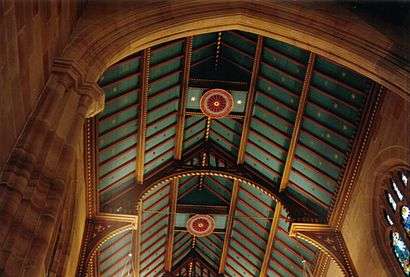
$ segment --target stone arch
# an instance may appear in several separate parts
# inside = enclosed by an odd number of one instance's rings
[[[389,270],[391,274],[397,275],[401,275],[402,271],[397,268],[395,258],[391,250],[386,248],[384,242],[386,237],[381,222],[385,219],[381,217],[380,208],[383,204],[381,195],[386,187],[386,183],[390,178],[392,173],[397,170],[410,167],[408,160],[410,156],[410,149],[398,146],[392,146],[381,150],[375,158],[368,172],[369,183],[373,185],[374,188],[373,193],[372,213],[373,219],[373,226],[379,226],[374,228],[372,235],[377,243],[378,252],[380,258],[384,263],[385,268]]]
[[[47,203],[41,203],[40,212],[35,214],[40,220],[42,228],[37,232],[35,226],[25,232],[32,233],[31,246],[23,253],[16,247],[3,251],[8,262],[0,262],[0,273],[4,272],[6,276],[19,270],[20,258],[28,263],[24,271],[31,276],[42,275],[44,271],[44,258],[51,241],[51,235],[56,225],[56,216],[62,208],[59,201],[67,188],[70,171],[75,159],[74,152],[82,132],[84,117],[93,116],[103,108],[104,97],[96,82],[100,75],[109,65],[134,52],[159,43],[190,35],[229,29],[236,29],[252,32],[280,40],[317,53],[367,76],[408,99],[410,92],[408,81],[408,68],[404,56],[398,51],[392,50],[395,44],[390,39],[347,10],[340,10],[338,16],[334,15],[330,9],[314,9],[302,4],[277,4],[267,0],[256,2],[249,0],[235,2],[214,0],[208,1],[187,1],[177,0],[170,3],[152,3],[136,7],[131,3],[120,1],[108,9],[91,2],[80,20],[70,41],[59,59],[55,60],[50,78],[45,87],[41,103],[27,125],[5,168],[1,181],[5,213],[1,214],[0,240],[5,240],[12,233],[11,226],[17,215],[17,210],[23,205],[22,198],[23,193],[37,173],[44,177],[44,187],[54,183],[53,190],[47,196]],[[23,242],[28,239],[20,226],[16,233],[16,240]]]
[[[75,65],[79,71],[84,73],[84,81],[94,83],[108,66],[132,53],[156,44],[195,34],[232,29],[237,29],[255,33],[283,41],[314,52],[350,68],[380,83],[389,89],[408,97],[410,90],[407,80],[408,71],[399,52],[392,50],[394,43],[376,29],[369,26],[364,20],[341,8],[338,18],[325,9],[314,9],[297,5],[283,5],[262,1],[254,2],[249,0],[238,2],[209,1],[200,2],[173,1],[172,5],[163,3],[151,4],[144,7],[133,8],[131,3],[112,4],[112,12],[93,5],[79,23],[72,40],[62,55],[62,59]]]

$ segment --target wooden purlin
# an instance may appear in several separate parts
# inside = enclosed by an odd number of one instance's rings
[[[302,91],[300,96],[298,108],[294,125],[287,155],[286,161],[282,175],[280,186],[279,190],[281,191],[285,190],[288,184],[290,172],[291,170],[295,152],[300,133],[304,111],[308,100],[308,95],[310,88],[310,83],[312,78],[314,65],[315,63],[316,55],[311,52],[309,58],[304,80],[303,85]]]
[[[289,236],[301,239],[313,245],[336,262],[336,263],[346,276],[353,277],[357,277],[359,276],[355,268],[349,253],[341,231],[326,224],[297,223],[293,223],[290,228]]]
[[[260,276],[266,276],[268,267],[272,252],[274,241],[276,235],[279,222],[281,215],[282,209],[282,205],[278,202],[277,201],[275,208],[274,216],[272,220],[271,227],[267,243],[263,261],[260,272]]]
[[[175,178],[170,184],[170,195],[169,202],[170,210],[168,226],[167,239],[165,257],[165,266],[164,270],[169,273],[172,269],[172,261],[174,241],[174,230],[176,217],[176,213],[178,194],[178,190],[179,178]]]
[[[263,46],[263,36],[258,36],[254,60],[253,61],[253,65],[251,78],[249,91],[248,93],[246,106],[244,120],[239,148],[238,152],[237,163],[242,164],[244,160],[247,141],[248,140],[249,128],[255,99],[256,85],[260,66],[260,62]]]
[[[233,222],[236,208],[237,205],[238,195],[240,187],[240,183],[238,180],[234,180],[231,196],[231,200],[230,205],[229,212],[227,220],[226,230],[225,234],[223,247],[218,271],[220,274],[224,273],[228,250],[233,226]]]
[[[178,116],[176,135],[175,154],[175,159],[180,160],[182,156],[183,142],[185,122],[186,102],[189,86],[190,73],[192,50],[192,36],[187,38],[186,37],[185,46],[184,61],[183,78],[181,86],[181,94],[180,92],[181,97],[179,101]]]
[[[145,146],[146,120],[147,116],[147,107],[149,87],[149,74],[150,58],[150,54],[151,50],[149,48],[144,50],[143,57],[142,76],[141,81],[141,85],[140,104],[138,116],[138,130],[137,145],[136,168],[136,180],[137,184],[142,184],[144,175],[144,168]]]

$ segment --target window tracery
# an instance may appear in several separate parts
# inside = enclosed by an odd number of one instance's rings
[[[385,221],[386,230],[385,234],[386,244],[397,261],[405,276],[410,276],[410,217],[409,184],[408,186],[409,171],[405,170],[401,170],[396,172],[389,178],[388,183],[384,192],[384,197],[385,201],[383,209]]]

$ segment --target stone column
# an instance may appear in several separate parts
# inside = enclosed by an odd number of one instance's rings
[[[72,64],[65,61],[57,61],[54,67],[54,72],[47,83],[40,104],[32,118],[28,123],[4,170],[0,176],[0,276],[45,276],[46,272],[45,262],[53,234],[58,229],[58,216],[62,214],[65,196],[74,177],[75,146],[81,138],[81,131],[86,117],[94,114],[103,103],[103,95],[97,85],[87,84],[82,81],[82,74]],[[71,228],[62,231],[70,232]]]

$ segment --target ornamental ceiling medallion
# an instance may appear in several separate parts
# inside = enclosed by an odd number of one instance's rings
[[[200,106],[201,110],[204,114],[210,118],[214,118],[214,119],[226,117],[233,109],[233,98],[231,94],[227,91],[222,89],[211,89],[204,93],[200,100]]]
[[[212,234],[215,228],[215,222],[212,216],[208,215],[202,215],[198,214],[193,216],[187,221],[186,227],[189,233],[194,236],[199,237],[204,237],[209,235]]]

